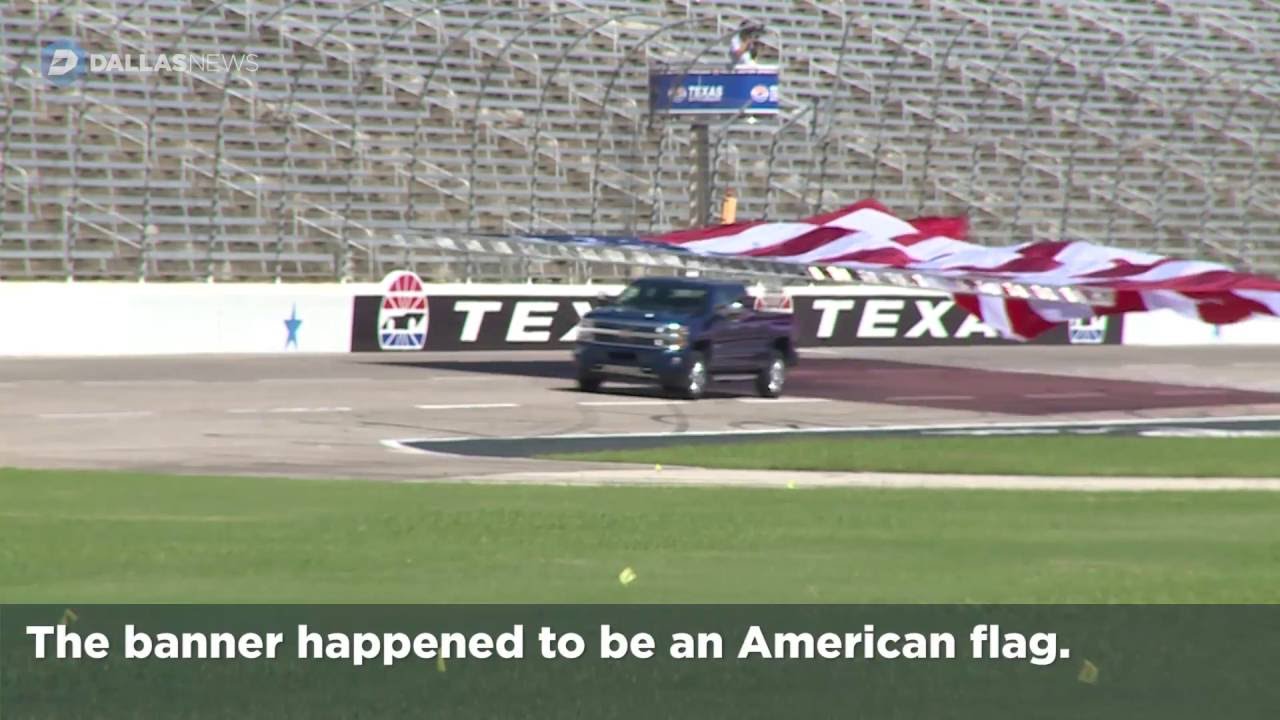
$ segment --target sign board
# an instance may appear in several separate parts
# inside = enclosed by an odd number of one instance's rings
[[[396,272],[384,282],[381,296],[356,293],[351,314],[351,352],[409,351],[522,350],[568,349],[575,342],[579,321],[597,304],[599,293],[615,294],[621,286],[435,286],[422,282],[407,272]],[[798,347],[1017,345],[966,312],[945,294],[910,289],[860,288],[803,288],[788,293],[772,308],[793,313]],[[1123,331],[1123,315],[1070,324],[1061,324],[1033,341],[1033,345],[1119,344]]]
[[[656,66],[649,71],[650,113],[675,115],[690,114],[729,114],[762,115],[777,114],[779,110],[779,74],[777,66],[745,66],[734,68],[693,68],[678,66]]]

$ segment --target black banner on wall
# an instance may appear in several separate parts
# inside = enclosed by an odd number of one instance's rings
[[[522,295],[516,286],[511,295],[434,295],[410,273],[388,282],[384,296],[356,296],[354,300],[351,351],[410,350],[444,351],[477,350],[564,349],[573,343],[579,321],[597,302],[595,298],[581,295]],[[831,346],[925,346],[1022,344],[1000,338],[996,332],[956,305],[950,298],[885,295],[881,296],[794,296],[795,338],[800,347]],[[1033,344],[1119,344],[1122,336],[1122,315],[1059,325],[1035,340]]]
[[[424,310],[426,320],[419,341],[417,336],[410,338],[416,342],[406,344],[402,341],[409,333],[395,325],[396,318],[383,310],[383,298],[366,296],[355,297],[352,332],[352,352],[404,349],[415,349],[435,351],[539,349],[567,348],[573,342],[580,319],[592,308],[594,300],[582,297],[445,295],[429,297]]]
[[[989,345],[1026,344],[1001,338],[994,330],[960,307],[950,298],[889,296],[802,297],[794,297],[797,338],[802,347],[825,346],[882,346]],[[1031,343],[1043,345],[1088,344],[1117,344],[1121,343],[1123,315],[1116,315],[1057,325]]]

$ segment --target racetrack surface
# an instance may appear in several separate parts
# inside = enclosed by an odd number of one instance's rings
[[[1280,415],[1280,352],[1269,348],[1025,347],[826,349],[805,352],[783,399],[753,398],[749,383],[726,384],[698,403],[667,399],[652,388],[613,386],[598,395],[575,391],[566,352],[354,354],[323,356],[37,359],[0,359],[0,466],[97,468],[168,472],[417,480],[477,478],[549,478],[545,472],[564,472],[559,481],[572,482],[578,470],[600,470],[599,465],[417,452],[395,440],[520,437],[533,453],[544,451],[532,438],[555,436],[661,434],[678,443],[681,434],[881,426],[973,425]]]

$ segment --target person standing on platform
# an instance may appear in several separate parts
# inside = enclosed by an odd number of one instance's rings
[[[756,65],[755,50],[761,36],[765,30],[765,25],[749,20],[744,20],[731,38],[729,50],[730,69],[741,67],[751,67]]]

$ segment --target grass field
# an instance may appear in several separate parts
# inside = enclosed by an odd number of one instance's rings
[[[745,443],[697,444],[645,450],[625,450],[557,456],[572,459],[702,466],[720,468],[837,471],[864,471],[1064,476],[1221,477],[1280,478],[1280,438],[1155,438],[1112,436],[997,436],[989,437],[965,437],[803,438]]]
[[[0,470],[0,602],[1163,602],[1280,602],[1280,493],[1031,493],[1021,492],[489,486],[154,476],[105,473]],[[624,588],[617,578],[624,566],[634,568],[636,580]]]

